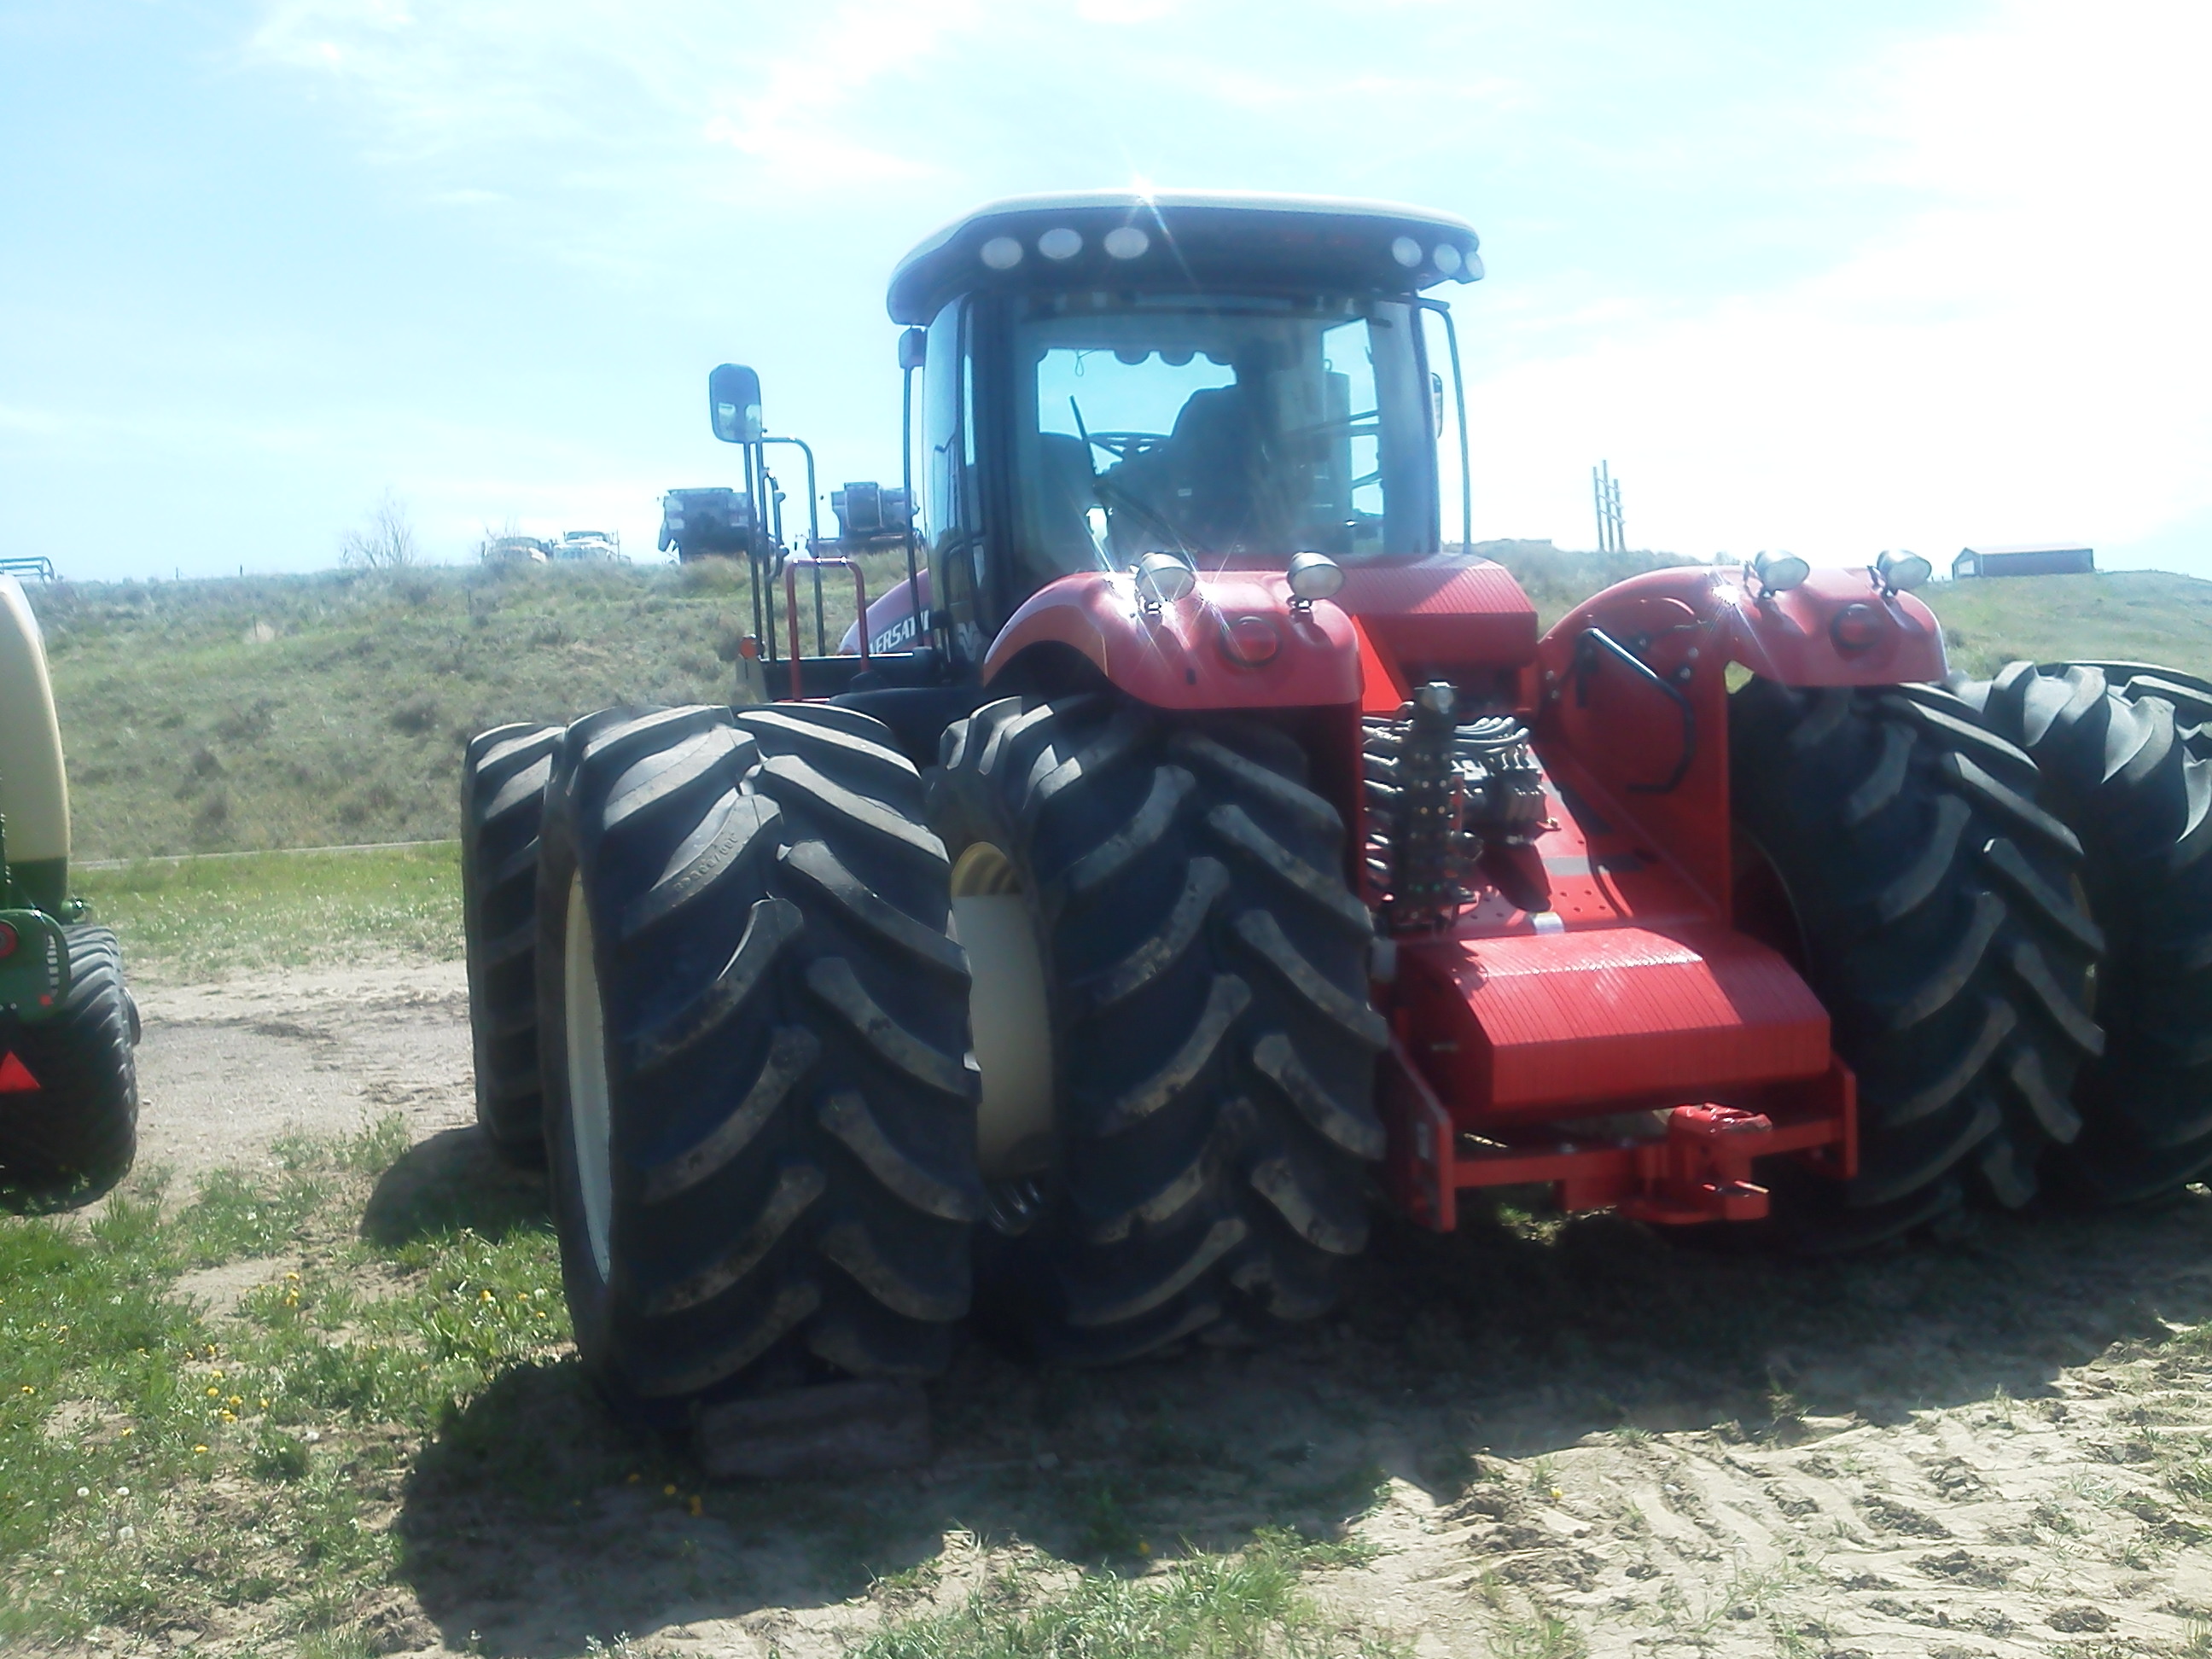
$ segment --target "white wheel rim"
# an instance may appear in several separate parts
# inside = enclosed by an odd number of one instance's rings
[[[974,1052],[982,1082],[978,1117],[978,1158],[983,1174],[991,1180],[1010,1179],[1036,1172],[1048,1155],[1054,1126],[1054,1057],[1046,988],[1047,972],[1028,896],[1010,859],[997,847],[981,842],[966,848],[954,866],[951,880],[955,929],[969,957],[971,974],[970,1021]]]
[[[563,967],[568,1106],[572,1143],[587,1242],[599,1277],[604,1282],[611,1276],[611,1235],[612,1206],[611,1109],[603,1011],[596,969],[594,939],[580,872],[572,878],[567,911]]]

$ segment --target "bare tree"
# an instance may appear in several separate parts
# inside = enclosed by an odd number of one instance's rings
[[[404,504],[388,487],[365,516],[363,526],[343,532],[340,538],[340,556],[343,565],[374,571],[399,569],[417,565],[422,562],[416,538]]]

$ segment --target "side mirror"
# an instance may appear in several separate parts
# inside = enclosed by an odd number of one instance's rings
[[[740,444],[759,443],[763,438],[760,382],[756,372],[746,367],[726,363],[715,368],[709,374],[710,419],[714,436],[721,441]]]
[[[911,371],[923,368],[926,356],[927,334],[921,327],[909,327],[902,333],[898,345],[898,364],[902,371]]]

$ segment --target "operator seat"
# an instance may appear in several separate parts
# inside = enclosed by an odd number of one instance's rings
[[[1157,516],[1191,549],[1218,552],[1251,538],[1257,520],[1255,494],[1266,471],[1261,428],[1255,406],[1258,390],[1241,380],[1231,386],[1201,389],[1191,394],[1179,410],[1168,440],[1158,447],[1123,462],[1108,475],[1117,494]],[[1150,547],[1157,539],[1157,532],[1141,525],[1131,528]]]

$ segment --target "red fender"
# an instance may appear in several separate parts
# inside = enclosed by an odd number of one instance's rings
[[[912,585],[901,574],[893,587],[869,604],[866,613],[870,653],[878,654],[910,651],[918,646],[916,614],[929,610],[931,572],[923,565]],[[836,647],[838,655],[858,653],[858,623],[849,625]]]
[[[1886,594],[1865,569],[1817,569],[1800,588],[1758,598],[1741,567],[1674,567],[1633,576],[1595,596],[1565,617],[1540,641],[1540,690],[1535,730],[1547,767],[1615,817],[1634,824],[1726,915],[1732,898],[1726,672],[1731,663],[1784,684],[1804,687],[1880,685],[1941,679],[1947,670],[1940,625],[1924,604],[1909,593]],[[1838,632],[1838,617],[1858,630]],[[1593,629],[1621,649],[1600,645]]]
[[[1067,646],[1091,662],[1112,684],[1140,702],[1169,709],[1290,708],[1358,703],[1361,694],[1360,658],[1352,624],[1340,609],[1328,601],[1296,611],[1280,573],[1233,571],[1202,575],[1187,598],[1148,611],[1137,599],[1131,575],[1117,573],[1085,572],[1057,579],[1035,593],[1010,618],[991,647],[982,670],[987,684],[1025,650],[1045,642]]]

